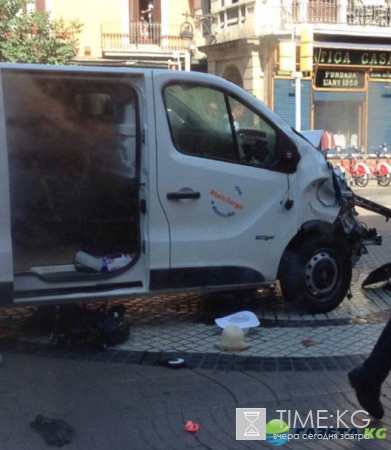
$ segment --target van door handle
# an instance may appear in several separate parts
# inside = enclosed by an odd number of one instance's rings
[[[174,200],[193,199],[197,199],[201,196],[200,192],[192,191],[179,191],[177,192],[171,192],[167,193],[167,199],[170,200]]]

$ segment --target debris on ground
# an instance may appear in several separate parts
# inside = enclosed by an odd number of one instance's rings
[[[52,334],[54,339],[59,346],[90,347],[102,349],[120,344],[126,341],[130,335],[130,324],[129,319],[125,316],[126,310],[125,306],[121,304],[106,309],[106,305],[97,309],[92,309],[74,304],[53,307],[49,305],[40,306],[26,324],[25,331],[32,334],[45,332]]]
[[[241,311],[236,313],[223,317],[215,319],[215,322],[219,327],[224,328],[230,325],[235,325],[245,330],[247,330],[252,327],[256,327],[260,325],[260,322],[257,316],[253,312],[249,311]]]
[[[199,425],[191,421],[187,421],[186,425],[185,426],[185,431],[193,433],[195,433],[199,431]]]
[[[312,339],[307,339],[302,341],[301,340],[301,344],[306,347],[315,346],[315,345],[319,345],[322,343],[317,341],[316,341]]]
[[[243,329],[235,325],[227,325],[223,330],[221,338],[219,342],[215,344],[219,349],[223,351],[238,352],[245,350],[249,347],[244,338],[244,333]]]
[[[391,277],[391,263],[387,263],[377,268],[370,273],[367,277],[362,284],[363,289],[364,288],[375,284],[382,283],[388,283]]]
[[[74,431],[72,427],[64,421],[60,419],[52,419],[44,417],[41,415],[37,415],[34,421],[30,424],[44,439],[47,444],[50,445],[61,447],[66,444],[69,444]]]
[[[187,367],[186,366],[186,361],[182,358],[175,358],[171,359],[163,359],[158,361],[159,364],[165,367],[174,368],[174,369]]]

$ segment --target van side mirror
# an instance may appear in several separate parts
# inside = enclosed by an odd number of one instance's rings
[[[285,133],[281,132],[278,138],[278,146],[280,150],[278,164],[279,162],[279,170],[284,173],[290,174],[296,172],[297,165],[300,160],[300,155],[295,144],[291,140]]]
[[[296,149],[284,149],[281,151],[280,164],[280,170],[284,173],[289,173],[287,174],[293,173],[296,171],[297,165],[300,159],[300,155]]]

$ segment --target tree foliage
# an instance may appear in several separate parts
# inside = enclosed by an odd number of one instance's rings
[[[0,61],[48,64],[68,64],[78,53],[78,42],[77,35],[82,31],[82,24],[77,20],[67,23],[63,20],[51,20],[49,12],[32,11],[28,9],[29,0],[0,0]]]

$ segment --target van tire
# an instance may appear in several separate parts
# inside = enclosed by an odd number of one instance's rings
[[[310,236],[292,249],[288,249],[283,256],[280,267],[280,286],[285,299],[296,306],[300,311],[312,314],[325,313],[333,310],[343,301],[350,287],[352,275],[352,267],[349,249],[343,240],[334,238],[329,235],[323,235]]]

